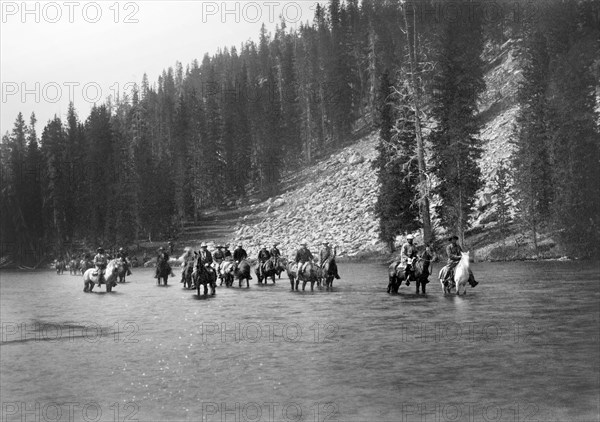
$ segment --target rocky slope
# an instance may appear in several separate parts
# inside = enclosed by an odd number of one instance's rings
[[[283,184],[290,188],[286,193],[250,207],[249,213],[241,218],[234,228],[234,233],[231,242],[242,242],[251,257],[256,255],[261,244],[265,244],[269,247],[276,241],[280,243],[280,248],[285,255],[292,256],[301,241],[306,239],[310,250],[317,251],[322,240],[326,239],[338,247],[338,257],[355,257],[363,253],[382,252],[386,246],[378,240],[378,222],[374,214],[374,206],[378,193],[378,185],[376,176],[372,168],[372,163],[376,156],[377,135],[370,134],[355,144],[340,151],[312,166],[290,176]]]

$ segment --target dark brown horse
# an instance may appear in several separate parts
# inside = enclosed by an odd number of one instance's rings
[[[275,278],[276,272],[274,260],[270,259],[263,263],[259,262],[255,272],[257,276],[259,285],[260,283],[261,285],[264,279],[265,285],[268,278],[272,279],[273,284],[275,284]]]
[[[389,282],[387,290],[388,293],[397,293],[404,280],[408,287],[410,285],[410,281],[414,281],[416,284],[416,294],[419,294],[420,289],[424,295],[426,292],[426,285],[429,281],[428,278],[430,274],[429,268],[431,257],[428,253],[423,253],[421,257],[416,257],[411,260],[411,269],[408,274],[408,279],[406,279],[405,269],[401,267],[397,267],[398,262],[393,262],[389,267]]]
[[[249,288],[249,281],[251,278],[251,267],[248,261],[242,260],[238,263],[234,264],[233,270],[233,274],[235,278],[239,280],[239,287],[242,287],[242,283],[245,279],[246,283],[246,287]]]
[[[298,291],[299,282],[302,281],[303,283],[302,288],[303,292],[307,283],[311,282],[311,291],[315,290],[314,289],[314,284],[319,282],[318,268],[313,262],[309,261],[304,265],[303,270],[298,272],[295,285],[296,285],[296,291]]]
[[[197,293],[199,297],[201,295],[200,291],[200,287],[203,285],[204,289],[203,293],[205,297],[208,293],[208,288],[210,285],[211,295],[213,297],[216,293],[216,273],[212,267],[206,267],[200,264],[192,274]]]

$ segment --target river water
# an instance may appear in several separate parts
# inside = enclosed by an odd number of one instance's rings
[[[113,293],[84,293],[81,277],[51,272],[0,272],[0,315],[3,329],[0,350],[2,421],[303,421],[416,421],[423,422],[468,421],[598,421],[600,388],[600,269],[597,262],[530,262],[522,263],[481,263],[471,265],[480,284],[464,297],[444,296],[433,276],[426,296],[415,296],[413,286],[401,288],[400,295],[386,295],[386,267],[375,264],[340,264],[341,280],[335,282],[334,291],[291,292],[285,275],[274,287],[251,284],[250,289],[219,287],[215,298],[199,299],[194,292],[183,290],[175,277],[167,288],[155,286],[151,269],[134,269],[134,274]]]

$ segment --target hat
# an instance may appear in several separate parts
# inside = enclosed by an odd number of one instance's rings
[[[242,247],[242,243],[240,242],[239,244],[238,242],[236,246],[241,247]]]
[[[410,234],[406,236],[406,239],[409,240],[413,240],[414,238],[415,237],[411,234]]]
[[[164,247],[161,246],[161,248],[160,246],[158,250],[164,250]]]
[[[97,250],[97,252],[102,252],[105,250],[101,247],[98,247]]]
[[[224,246],[224,248],[229,248],[230,244],[228,243],[227,242]]]
[[[216,244],[216,248],[219,248],[217,249],[222,248],[223,248],[223,245],[219,245],[221,244],[217,245]]]
[[[450,241],[454,240],[458,240],[459,238],[458,236],[454,235],[451,236],[447,239]]]
[[[200,246],[202,248],[208,247],[207,246],[206,242],[202,242]]]
[[[261,248],[261,249],[265,249],[268,247],[266,245],[262,245]]]
[[[326,240],[322,240],[322,242],[321,243],[325,245],[328,245],[330,243]]]
[[[308,243],[304,238],[300,243],[300,245],[306,246]]]
[[[273,246],[278,246],[280,243],[276,241],[274,241],[273,244]]]
[[[119,251],[123,251],[124,250],[122,246],[120,249],[119,247]]]

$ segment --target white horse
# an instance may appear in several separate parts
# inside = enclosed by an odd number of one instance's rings
[[[460,296],[461,286],[465,295],[466,293],[466,286],[470,276],[469,268],[470,264],[469,252],[461,252],[461,259],[457,265],[455,269],[454,276],[454,280],[456,287],[456,294]]]
[[[464,294],[466,294],[466,285],[469,280],[470,276],[470,262],[469,251],[465,252],[461,252],[461,259],[454,269],[454,275],[453,280],[456,287],[456,294],[459,295],[462,287]],[[452,286],[443,284],[446,277],[446,267],[442,267],[439,274],[439,279],[444,293],[450,293]]]
[[[116,283],[118,271],[118,267],[117,260],[113,259],[114,260],[109,261],[105,270],[104,275],[104,281],[106,285],[106,291],[111,292],[113,287],[116,286]],[[93,274],[98,270],[95,268],[90,268],[85,271],[83,275],[84,283],[84,292],[91,292],[96,284],[100,284],[100,273]]]

